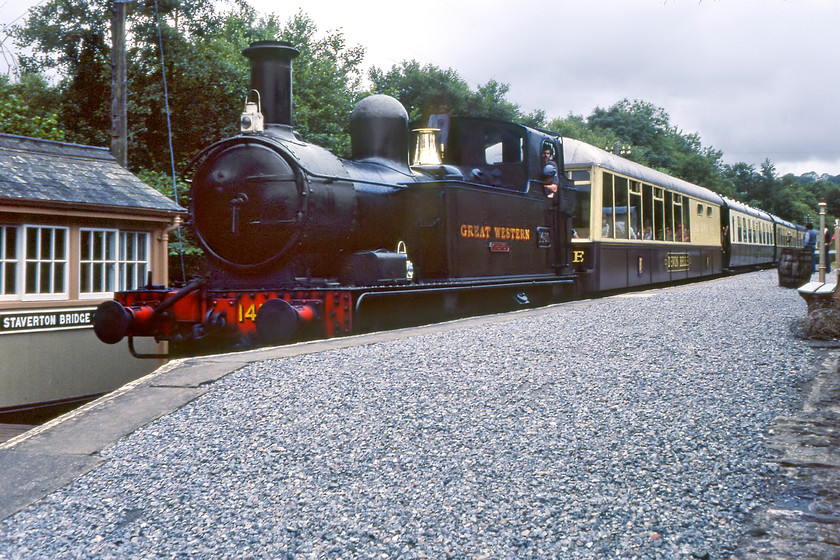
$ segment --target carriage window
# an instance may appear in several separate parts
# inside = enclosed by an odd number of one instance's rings
[[[652,186],[644,183],[643,188],[643,220],[642,239],[647,240],[654,240],[654,225],[653,221],[654,217],[654,203],[653,199]]]
[[[587,170],[577,171],[567,172],[569,178],[574,181],[575,201],[575,206],[572,212],[572,238],[590,238],[590,232],[591,191],[590,172]]]
[[[690,233],[690,221],[691,217],[690,208],[690,202],[684,198],[683,210],[682,233],[682,241],[687,242],[691,242]]]
[[[613,192],[613,175],[605,172],[603,175],[603,182],[602,227],[601,236],[605,238],[610,238],[614,237],[613,210],[614,203]]]
[[[590,172],[587,170],[575,170],[573,171],[568,171],[567,175],[569,179],[576,182],[579,181],[584,181],[588,182],[590,179]]]
[[[665,211],[664,190],[660,188],[653,187],[654,211],[654,236],[655,240],[665,240],[665,226],[666,220]]]
[[[642,187],[640,182],[636,181],[630,181],[630,202],[629,206],[630,210],[630,229],[629,233],[631,239],[642,239],[642,230],[641,225],[644,219],[643,213],[642,196]]]
[[[628,181],[626,177],[614,176],[614,189],[615,203],[613,212],[614,214],[615,238],[627,239],[629,237],[628,218],[629,211],[628,202]]]
[[[698,204],[697,207],[697,215],[699,216],[703,216],[704,212],[704,208],[702,204]]]
[[[674,240],[682,242],[683,240],[683,227],[682,220],[683,214],[682,201],[683,199],[681,194],[673,194],[673,211],[674,233]]]
[[[712,213],[713,213],[712,207],[708,206],[706,210],[706,216],[710,218],[712,217]]]

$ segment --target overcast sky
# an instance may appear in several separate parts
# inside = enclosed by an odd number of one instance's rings
[[[549,118],[573,113],[588,116],[596,106],[607,107],[624,98],[643,100],[664,108],[673,123],[687,133],[698,132],[704,145],[721,150],[727,163],[742,161],[758,165],[770,157],[779,173],[815,171],[840,175],[840,0],[464,0],[397,2],[390,0],[250,0],[258,12],[278,14],[284,21],[300,10],[311,16],[322,34],[340,29],[350,45],[362,45],[367,51],[365,63],[386,69],[410,58],[455,70],[474,87],[491,79],[511,85],[508,98],[527,111],[543,108]],[[37,0],[0,0],[0,26],[8,23]]]

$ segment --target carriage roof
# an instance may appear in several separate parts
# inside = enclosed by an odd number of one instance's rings
[[[586,166],[595,166],[618,173],[648,183],[702,200],[720,205],[723,205],[723,198],[719,195],[708,189],[650,168],[584,142],[569,138],[563,138],[565,164],[567,168]]]

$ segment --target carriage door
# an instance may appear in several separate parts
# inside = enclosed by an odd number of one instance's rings
[[[553,198],[551,209],[552,238],[554,242],[554,267],[557,272],[568,272],[570,265],[570,244],[571,216],[575,203],[575,193],[572,181],[566,177],[562,146],[559,141],[548,141],[543,142],[543,153],[549,148],[552,152],[552,163],[556,166],[557,192]]]

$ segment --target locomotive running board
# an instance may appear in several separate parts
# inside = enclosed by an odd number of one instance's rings
[[[373,299],[393,297],[430,294],[438,294],[450,292],[458,292],[467,289],[473,290],[480,289],[502,289],[571,284],[575,284],[575,278],[564,278],[555,280],[545,281],[512,282],[498,283],[466,283],[462,285],[426,288],[403,288],[398,290],[376,291],[371,291],[363,293],[356,299],[355,310],[358,313],[362,303],[367,299]]]

